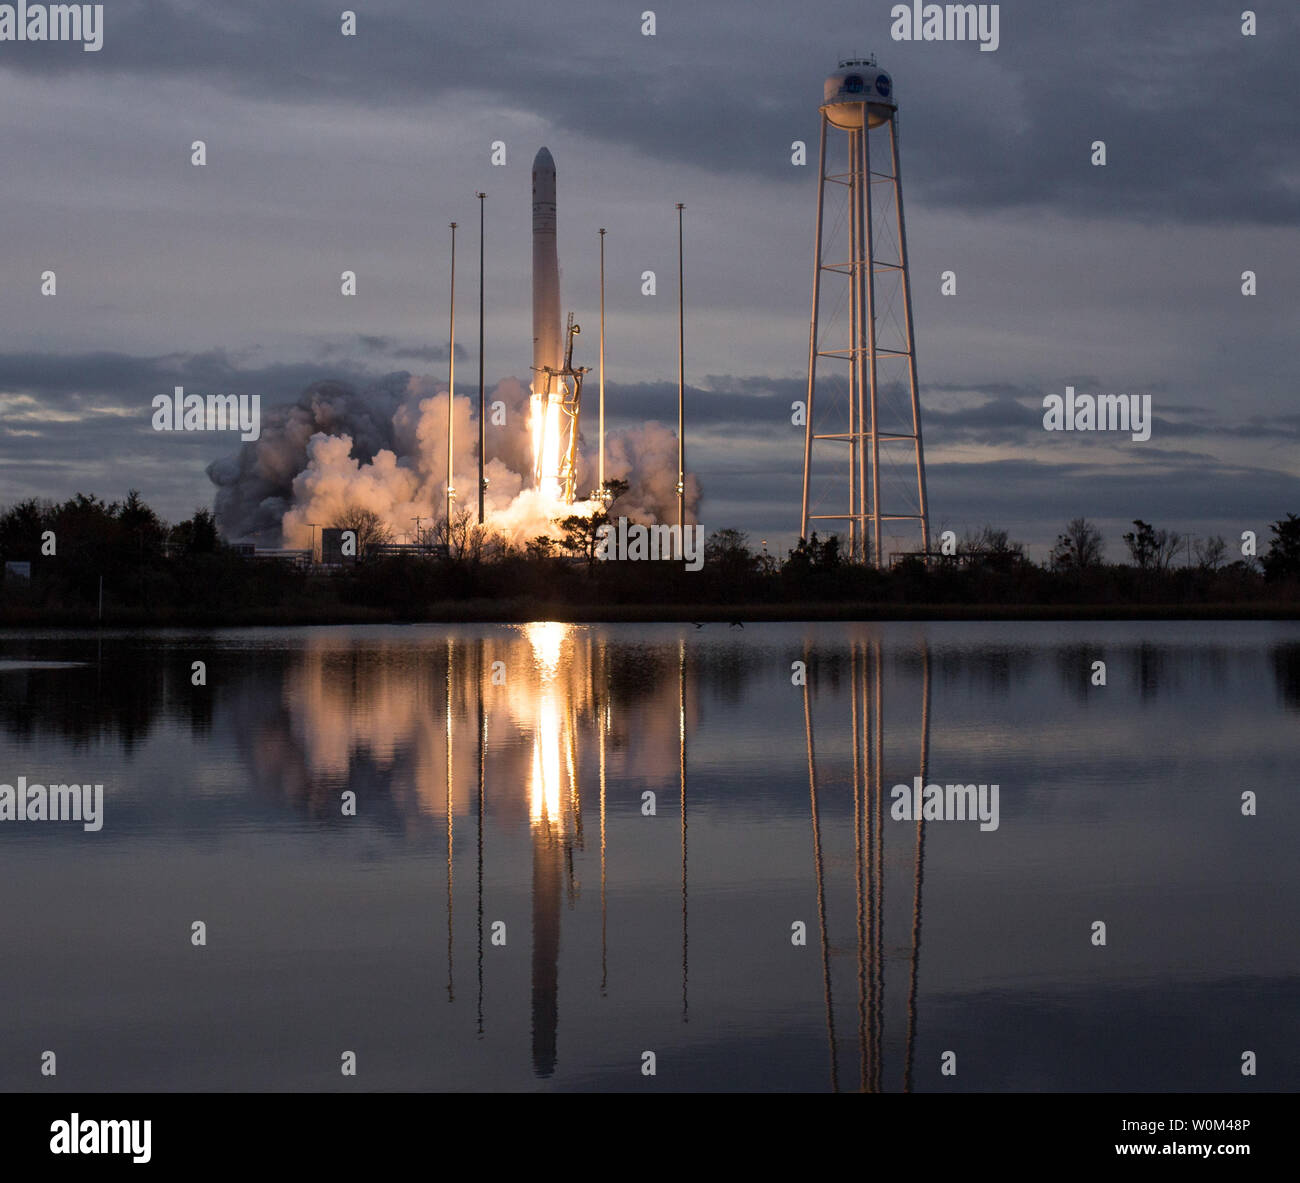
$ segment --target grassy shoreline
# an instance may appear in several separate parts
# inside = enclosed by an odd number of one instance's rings
[[[433,602],[411,611],[330,604],[225,612],[153,612],[123,609],[105,612],[102,623],[93,611],[43,611],[11,605],[0,611],[0,628],[131,628],[143,630],[162,627],[269,627],[407,623],[521,623],[545,619],[570,623],[783,622],[885,621],[1228,620],[1300,620],[1300,604],[1284,602],[1182,604],[899,604],[895,602],[810,602],[735,604],[580,604],[530,597],[510,600],[462,600]]]

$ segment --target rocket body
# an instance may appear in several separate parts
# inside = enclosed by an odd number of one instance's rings
[[[536,155],[532,168],[533,310],[533,367],[532,392],[541,394],[546,388],[547,377],[543,371],[544,366],[558,371],[563,364],[558,258],[556,236],[556,178],[554,161],[547,147],[542,147]]]

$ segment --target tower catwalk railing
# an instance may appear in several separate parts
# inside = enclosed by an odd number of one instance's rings
[[[817,521],[848,522],[850,558],[880,566],[884,551],[881,534],[884,522],[917,522],[922,551],[929,551],[929,524],[910,282],[898,151],[897,110],[890,97],[889,79],[871,62],[845,62],[826,84],[827,100],[821,111],[818,194],[809,349],[800,535],[806,539]],[[887,512],[881,501],[882,446],[909,445],[913,450],[916,481],[917,513]],[[822,445],[848,444],[847,511],[815,513],[812,484]],[[881,430],[879,361],[906,359],[911,429]],[[829,430],[818,430],[819,373],[831,361],[847,362],[847,414]],[[876,274],[897,274],[904,315],[902,348],[882,348],[878,339],[879,307]],[[830,343],[822,341],[823,283],[827,272],[847,280],[848,339]],[[827,259],[826,200],[828,184],[845,187],[848,259]],[[879,257],[872,187],[886,186],[893,200],[897,237],[897,258]],[[888,128],[890,172],[872,171],[870,135],[873,126]],[[844,132],[848,168],[836,172],[828,156],[829,129]]]

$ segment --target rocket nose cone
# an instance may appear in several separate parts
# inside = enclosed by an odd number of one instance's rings
[[[549,169],[554,170],[554,161],[552,156],[547,147],[543,146],[536,154],[533,164],[533,169]]]

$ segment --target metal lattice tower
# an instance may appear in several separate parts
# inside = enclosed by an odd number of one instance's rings
[[[559,412],[555,425],[560,435],[558,454],[559,468],[555,478],[558,488],[558,498],[568,505],[574,504],[582,382],[590,367],[574,367],[572,363],[574,336],[581,333],[580,326],[574,323],[574,314],[569,312],[566,333],[564,368],[556,370],[546,366],[543,371],[545,384],[541,398],[543,407],[556,406]],[[548,476],[541,468],[547,453],[544,445],[548,418],[543,413],[533,480],[540,486]]]
[[[928,510],[898,147],[897,109],[890,76],[871,59],[847,59],[825,80],[820,132],[819,173],[800,535],[807,539],[811,522],[848,522],[850,557],[882,566],[881,531],[882,522],[918,522],[921,551],[929,552]],[[903,448],[912,449],[916,478],[916,512],[886,512],[881,500],[882,445],[888,462]],[[848,444],[847,512],[814,512],[809,492],[816,460],[829,470],[830,453]],[[842,186],[846,198],[843,218],[847,225],[847,258],[827,258],[826,210],[829,186]],[[835,401],[825,372],[836,362],[847,365],[847,406],[822,406],[823,431],[814,416],[819,391],[824,405]],[[887,128],[889,172],[872,169],[871,131]],[[907,377],[892,384],[882,380],[881,367],[904,366]],[[844,153],[827,150],[832,133],[843,133]],[[825,305],[839,287],[837,309],[828,317]],[[847,305],[847,325],[838,322],[838,309]],[[898,391],[910,392],[910,407],[902,404]],[[833,496],[843,499],[842,482]],[[883,406],[890,395],[894,406]]]

